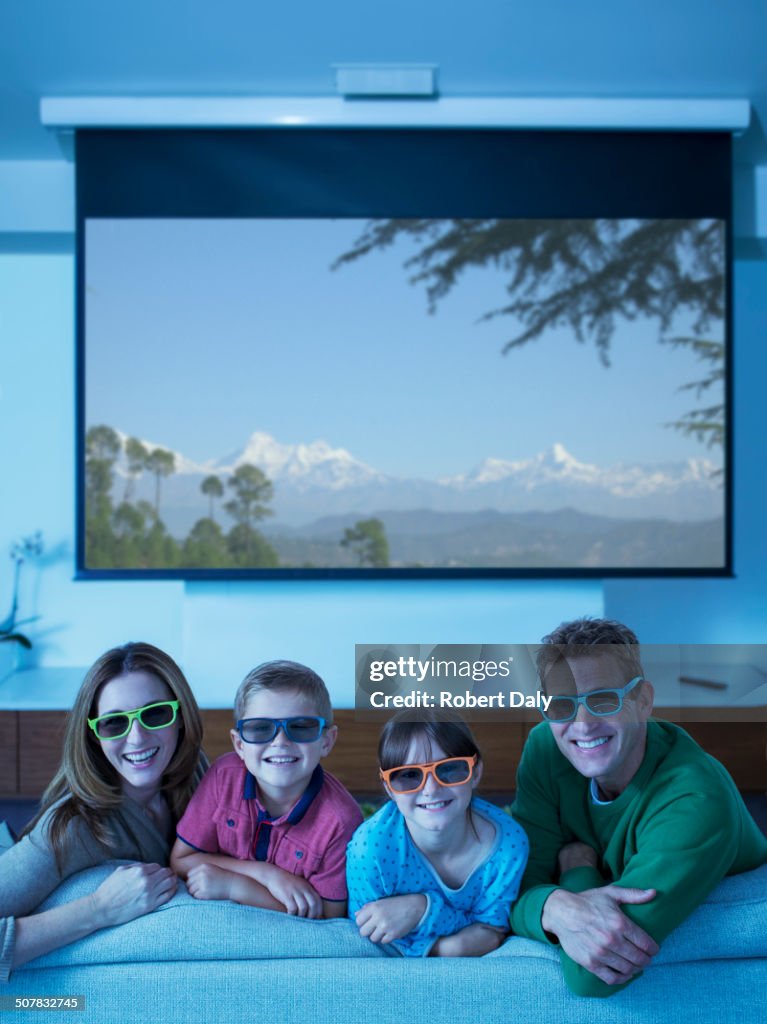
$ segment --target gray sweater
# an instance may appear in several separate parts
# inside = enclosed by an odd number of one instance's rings
[[[70,821],[58,867],[48,836],[48,827],[53,808],[41,819],[32,832],[0,856],[0,983],[8,980],[13,958],[16,917],[28,916],[66,878],[80,871],[112,859],[129,860],[168,865],[171,837],[163,836],[138,803],[125,798],[120,808],[109,816],[109,827],[116,841],[109,852],[97,842],[81,818]]]

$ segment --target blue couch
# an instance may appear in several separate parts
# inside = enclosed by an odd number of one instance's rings
[[[513,936],[497,951],[483,959],[405,960],[363,940],[349,921],[312,922],[223,902],[198,902],[183,890],[156,912],[119,928],[105,930],[23,966],[0,991],[1,997],[85,995],[86,1011],[16,1011],[8,1022],[110,1024],[341,1024],[607,1024],[759,1024],[767,1023],[767,865],[755,871],[726,879],[692,917],[668,938],[651,967],[631,986],[607,1000],[590,1000],[572,995],[562,982],[556,949]],[[43,905],[43,909],[92,891],[111,868],[105,864],[67,880]]]

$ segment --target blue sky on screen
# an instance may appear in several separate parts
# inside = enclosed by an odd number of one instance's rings
[[[385,473],[431,478],[467,472],[487,458],[522,459],[560,442],[579,460],[603,465],[719,456],[664,425],[698,404],[693,393],[677,389],[704,372],[689,351],[658,344],[658,326],[648,321],[626,322],[613,337],[610,368],[602,367],[593,344],[579,344],[567,331],[558,331],[502,356],[501,350],[518,326],[507,316],[477,325],[482,314],[506,302],[505,274],[494,269],[470,271],[429,316],[424,286],[409,284],[402,264],[415,249],[401,243],[332,272],[331,263],[354,243],[365,220],[101,220],[87,226],[87,419],[175,449],[196,461],[221,458],[242,448],[253,431],[263,431],[288,445],[322,439]],[[690,328],[680,319],[678,333]]]

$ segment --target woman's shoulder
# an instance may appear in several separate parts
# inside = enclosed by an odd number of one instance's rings
[[[105,859],[103,852],[99,852],[95,839],[79,816],[67,820],[55,848],[51,830],[56,818],[56,813],[65,801],[65,797],[46,810],[30,831],[0,857],[0,914],[18,916],[31,912],[65,877]]]
[[[167,841],[162,842],[142,808],[127,799],[117,806],[105,808],[93,813],[93,825],[81,812],[69,793],[53,803],[42,815],[28,836],[32,843],[38,846],[57,850],[57,859],[67,874],[114,858],[159,860],[164,855],[167,860]]]
[[[86,841],[93,838],[92,834],[85,821],[74,806],[71,794],[65,794],[43,811],[34,826],[26,836],[34,843],[50,845],[52,841],[52,830],[58,826],[61,840],[64,844]]]

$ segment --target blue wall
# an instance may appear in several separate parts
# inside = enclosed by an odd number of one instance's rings
[[[7,254],[0,257],[0,331],[4,343],[0,371],[0,431],[4,440],[3,511],[0,527],[0,552],[16,537],[39,527],[45,535],[46,555],[24,575],[23,612],[41,615],[32,627],[38,665],[86,665],[104,648],[128,638],[145,638],[173,652],[188,669],[206,704],[227,704],[238,679],[256,660],[287,655],[312,664],[329,679],[338,706],[352,704],[353,643],[534,642],[552,625],[571,615],[608,613],[629,622],[645,642],[766,642],[764,595],[767,591],[767,546],[764,542],[763,380],[767,379],[767,306],[767,264],[756,260],[736,264],[735,483],[735,578],[722,580],[641,580],[570,582],[533,581],[313,582],[186,584],[179,582],[74,582],[74,390],[73,263],[71,255]],[[9,575],[0,562],[0,600],[9,599]]]
[[[127,639],[146,639],[170,650],[189,672],[204,703],[227,705],[242,675],[259,660],[281,656],[306,661],[326,677],[338,707],[353,704],[354,643],[478,643],[533,642],[561,617],[602,611],[602,589],[599,582],[538,583],[406,581],[186,584],[179,582],[74,582],[74,388],[73,261],[71,255],[9,254],[0,256],[0,332],[4,340],[0,379],[0,432],[5,441],[0,552],[16,537],[42,528],[47,553],[24,577],[22,612],[41,616],[31,628],[37,665],[86,665],[104,648]],[[9,598],[9,577],[0,562],[0,599]]]
[[[24,578],[23,612],[41,616],[31,627],[39,665],[86,665],[106,646],[140,636],[164,646],[181,660],[207,704],[227,704],[241,674],[257,660],[278,655],[303,658],[326,676],[339,706],[351,703],[354,642],[531,642],[564,617],[601,612],[626,620],[646,642],[767,642],[767,545],[764,538],[765,463],[762,389],[767,375],[767,260],[739,261],[734,276],[735,318],[735,578],[715,580],[631,580],[595,582],[415,582],[220,584],[74,582],[74,368],[72,256],[21,252],[38,244],[65,244],[72,222],[72,172],[39,127],[34,107],[39,95],[174,93],[324,94],[331,90],[333,61],[425,61],[440,64],[440,88],[447,95],[729,96],[751,98],[757,110],[753,127],[737,145],[736,208],[757,216],[767,194],[767,175],[755,195],[753,166],[766,158],[761,120],[767,107],[767,76],[763,58],[767,13],[763,0],[740,0],[734,5],[705,5],[693,0],[651,0],[639,6],[596,0],[584,6],[565,0],[490,0],[476,9],[429,0],[415,6],[398,0],[379,8],[333,0],[328,7],[272,8],[226,0],[215,10],[201,0],[189,0],[180,19],[176,5],[138,0],[118,12],[89,4],[80,9],[45,1],[45,19],[35,4],[13,10],[14,58],[1,73],[18,80],[0,101],[0,251],[0,291],[0,433],[3,442],[2,511],[0,518],[0,618],[10,597],[10,562],[4,555],[11,540],[40,527],[44,532],[47,554]]]
[[[634,625],[643,641],[663,643],[767,643],[767,529],[765,525],[765,502],[767,498],[767,432],[765,428],[765,383],[767,379],[767,261],[760,259],[736,262],[734,277],[734,560],[735,578],[717,580],[607,581],[604,587],[605,613]]]

